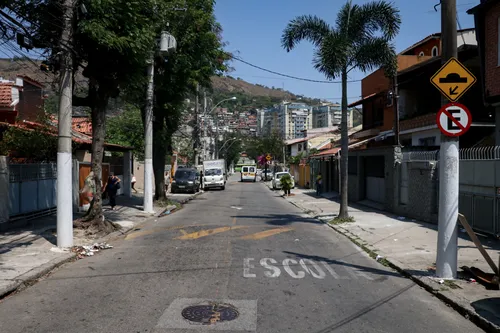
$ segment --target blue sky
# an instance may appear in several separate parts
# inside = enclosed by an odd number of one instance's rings
[[[346,0],[217,0],[216,13],[218,21],[222,24],[224,40],[230,44],[225,48],[231,52],[236,52],[245,61],[280,73],[317,80],[326,79],[312,67],[313,46],[305,41],[289,53],[281,48],[280,39],[283,30],[291,19],[299,15],[310,14],[319,16],[333,25],[338,11]],[[399,52],[430,34],[440,31],[440,13],[434,11],[434,6],[440,0],[396,0],[395,4],[400,8],[402,19],[401,30],[395,41],[397,51]],[[230,76],[239,77],[249,82],[277,87],[310,97],[324,98],[334,102],[340,102],[341,92],[340,84],[326,84],[301,81],[278,76],[249,66],[234,60],[232,66],[236,69]],[[478,4],[480,0],[457,0],[457,13],[461,28],[470,28],[474,25],[472,16],[467,14],[466,10]],[[348,95],[350,102],[359,99],[361,92],[361,82],[354,82],[348,84]],[[349,80],[360,80],[367,74],[351,71]],[[354,3],[362,4],[369,0],[353,0]]]

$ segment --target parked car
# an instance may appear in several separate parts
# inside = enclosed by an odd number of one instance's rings
[[[290,176],[292,180],[292,188],[296,188],[295,187],[294,177],[288,172],[277,172],[273,178],[271,183],[274,190],[281,189],[281,187],[280,178],[285,175],[290,175]]]
[[[172,180],[171,189],[171,193],[188,192],[192,193],[199,192],[200,188],[200,174],[198,170],[194,168],[179,168],[175,173],[174,177]]]
[[[262,180],[267,181],[272,180],[273,176],[273,172],[271,170],[267,170],[267,172],[265,171],[262,172],[261,177]]]

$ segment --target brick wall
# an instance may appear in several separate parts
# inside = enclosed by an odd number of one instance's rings
[[[435,46],[439,47],[438,48],[438,56],[440,53],[441,44],[439,38],[433,38],[421,45],[420,45],[413,50],[414,55],[419,55],[421,51],[422,52],[424,53],[424,56],[432,56],[432,48]]]
[[[21,120],[38,121],[39,116],[43,114],[43,105],[42,92],[40,88],[27,82],[28,81],[24,80],[23,88],[20,93],[19,112],[19,119]]]
[[[485,48],[485,88],[487,93],[491,96],[495,96],[500,95],[500,68],[498,62],[498,20],[500,16],[500,3],[493,6],[487,12],[485,18],[485,42],[484,40]]]

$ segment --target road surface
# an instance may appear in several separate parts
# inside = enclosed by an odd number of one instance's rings
[[[341,332],[469,332],[480,332],[478,328],[409,280],[369,258],[349,241],[326,226],[310,218],[260,183],[239,183],[237,177],[231,177],[225,191],[209,191],[186,205],[181,211],[151,223],[113,243],[114,248],[64,266],[29,288],[0,302],[0,331],[9,333],[44,332],[59,333],[104,332],[109,333],[140,332],[166,333],[221,332],[295,332],[300,333]]]

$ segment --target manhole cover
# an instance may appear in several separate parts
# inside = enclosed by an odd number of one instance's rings
[[[199,323],[206,325],[214,324],[217,322],[231,321],[235,319],[239,316],[239,312],[232,306],[228,304],[210,304],[208,305],[196,305],[187,307],[182,310],[182,316],[186,319],[192,322]]]

